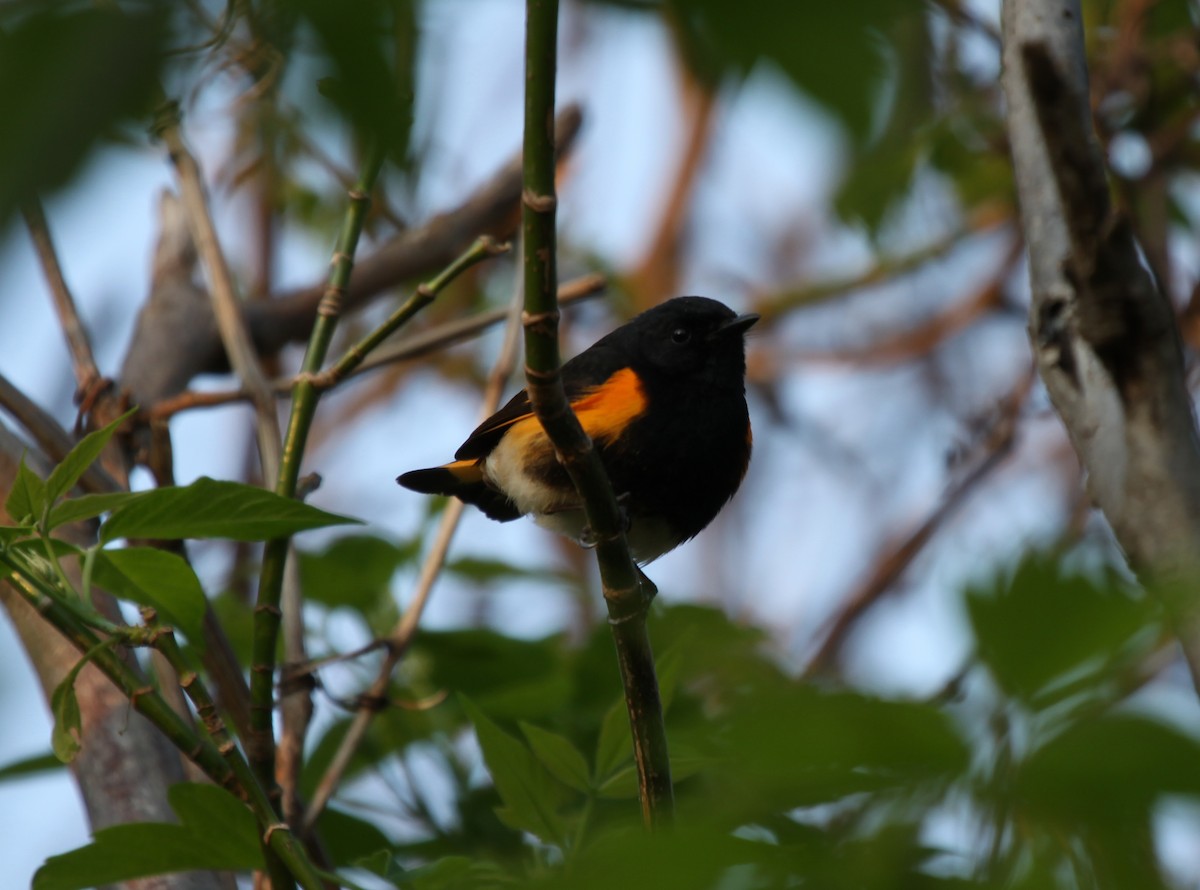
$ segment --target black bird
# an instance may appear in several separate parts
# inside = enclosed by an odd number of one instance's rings
[[[566,394],[585,432],[591,437],[629,520],[628,540],[635,560],[644,565],[698,534],[733,496],[745,475],[751,452],[752,438],[745,395],[745,331],[759,319],[755,314],[737,315],[722,303],[701,296],[674,298],[633,318],[563,365],[562,378]],[[509,521],[529,513],[543,526],[579,540],[587,528],[581,502],[523,390],[467,437],[449,465],[407,472],[397,479],[402,486],[421,493],[451,495],[477,507],[493,520]]]

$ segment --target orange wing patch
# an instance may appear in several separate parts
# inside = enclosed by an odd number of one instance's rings
[[[594,440],[609,440],[618,438],[630,423],[645,413],[650,405],[638,375],[630,368],[623,368],[612,375],[603,383],[592,389],[582,398],[571,404],[585,432]]]

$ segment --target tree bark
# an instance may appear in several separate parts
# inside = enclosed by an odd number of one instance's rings
[[[1200,569],[1200,449],[1191,400],[1185,384],[1182,345],[1173,309],[1144,265],[1128,222],[1111,205],[1105,164],[1092,124],[1080,8],[1077,0],[1006,0],[1003,11],[1003,84],[1007,101],[1007,120],[1023,226],[1029,250],[1032,293],[1030,335],[1040,374],[1087,473],[1088,494],[1102,511],[1138,577],[1163,592],[1195,681],[1200,689],[1200,622],[1191,589]]]

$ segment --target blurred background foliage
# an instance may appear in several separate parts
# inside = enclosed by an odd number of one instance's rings
[[[650,568],[663,593],[652,623],[680,800],[678,829],[652,838],[639,829],[627,726],[589,555],[530,530],[468,517],[429,614],[319,831],[334,863],[411,887],[888,887],[1141,888],[1194,886],[1200,878],[1200,713],[1153,600],[1132,583],[1103,522],[1085,501],[1078,466],[1033,374],[1023,326],[1028,299],[999,91],[999,4],[990,0],[846,0],[837,3],[596,0],[563,4],[561,98],[581,104],[585,130],[561,166],[563,270],[606,273],[608,297],[568,313],[571,349],[675,292],[703,292],[764,315],[748,357],[757,454],[743,493],[702,539]],[[465,202],[516,147],[520,123],[520,3],[396,0],[184,3],[11,0],[0,7],[0,224],[5,224],[0,369],[65,423],[72,418],[69,371],[50,316],[30,315],[18,208],[33,194],[49,200],[50,220],[86,215],[58,244],[105,369],[113,373],[145,291],[149,204],[107,206],[98,182],[133,157],[143,196],[161,187],[165,165],[153,135],[165,103],[176,103],[206,168],[226,246],[247,299],[269,299],[320,279],[363,144],[381,138],[391,161],[370,218],[368,256],[406,238],[438,235],[438,214]],[[440,510],[390,489],[395,473],[447,455],[465,432],[496,347],[490,338],[389,367],[323,402],[312,463],[327,479],[315,501],[377,524],[372,532],[303,542],[300,566],[314,656],[350,650],[394,627]],[[1084,0],[1095,120],[1112,167],[1112,189],[1179,316],[1189,359],[1200,342],[1197,163],[1197,5],[1189,0]],[[176,475],[184,481],[206,471],[254,479],[251,424],[237,408],[175,417]],[[371,656],[321,670],[302,792],[316,789],[376,664]],[[234,645],[247,660],[256,549],[201,543],[190,551]],[[497,261],[464,278],[417,322],[423,329],[507,303],[514,270]],[[47,767],[45,732],[4,773],[9,792]],[[346,343],[382,311],[372,305],[346,322]],[[25,843],[11,803],[4,836]],[[280,372],[296,366],[288,348],[268,358]],[[411,271],[384,291],[404,295],[417,281]],[[108,272],[87,257],[111,252]]]

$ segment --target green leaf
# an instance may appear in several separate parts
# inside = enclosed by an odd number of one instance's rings
[[[512,736],[502,730],[466,697],[459,695],[459,701],[475,728],[482,752],[495,786],[506,806],[498,815],[512,827],[532,833],[547,843],[563,844],[563,827],[555,812],[560,801],[555,783],[526,747]]]
[[[47,753],[28,757],[0,766],[0,781],[51,772],[60,770],[63,766],[63,761],[52,751]]]
[[[253,486],[202,477],[186,487],[166,487],[138,493],[135,499],[116,509],[100,529],[100,541],[106,542],[122,538],[181,539],[193,538],[219,538],[242,541],[260,541],[289,536],[306,530],[334,525],[356,523],[354,519],[329,513],[308,505]]]
[[[339,538],[319,553],[299,552],[299,570],[306,601],[321,603],[329,607],[346,606],[364,613],[374,608],[383,600],[391,600],[390,581],[399,567],[412,561],[418,552],[418,541],[406,547],[372,535],[350,535]]]
[[[1014,785],[1023,807],[1042,816],[1050,816],[1071,824],[1116,825],[1148,810],[1155,801],[1168,794],[1200,796],[1200,774],[1195,767],[1200,760],[1200,742],[1174,728],[1145,717],[1117,714],[1077,722],[1032,753],[1020,768]]]
[[[967,609],[978,644],[979,655],[1004,690],[1038,709],[1054,704],[1086,677],[1099,677],[1140,651],[1137,643],[1152,645],[1158,634],[1157,608],[1141,593],[1130,590],[1115,578],[1103,587],[1084,577],[1063,572],[1053,557],[1032,554],[1023,561],[1009,582],[967,592]]]
[[[486,629],[460,631],[426,632],[419,635],[410,658],[411,669],[432,689],[450,689],[466,694],[488,713],[503,718],[536,719],[553,715],[569,701],[572,687],[562,641],[555,638],[539,640],[517,640]]]
[[[11,519],[19,524],[26,524],[39,521],[44,513],[47,501],[45,482],[27,466],[24,454],[19,464],[17,473],[5,504],[5,510]]]
[[[633,752],[631,732],[626,704],[623,698],[618,700],[607,710],[602,723],[597,745],[594,779],[601,785],[618,770],[632,760]]]
[[[211,785],[180,783],[169,788],[168,799],[182,824],[140,823],[113,826],[95,832],[93,843],[47,860],[34,877],[33,890],[77,890],[155,875],[194,870],[246,870],[263,867],[257,823],[247,807],[225,790]]]
[[[129,492],[114,492],[110,493],[92,494],[68,499],[51,508],[46,530],[52,530],[64,524],[94,518],[113,511],[141,497],[141,493]]]
[[[522,721],[519,725],[533,752],[542,765],[557,779],[575,790],[586,793],[590,786],[588,766],[584,757],[572,743],[565,737]]]
[[[155,548],[133,547],[117,550],[100,550],[96,554],[93,566],[93,581],[116,597],[156,609],[163,621],[180,630],[195,647],[203,647],[203,621],[206,608],[205,594],[196,574],[186,560],[174,553]]]
[[[83,437],[51,473],[46,483],[46,500],[52,507],[61,496],[69,492],[84,473],[99,457],[117,430],[137,409],[132,409],[101,429],[94,431]]]
[[[82,659],[68,673],[53,691],[51,698],[51,709],[54,720],[51,742],[55,756],[64,764],[71,763],[81,748],[81,714],[74,687],[78,672],[83,663]]]
[[[64,184],[99,141],[123,120],[144,115],[152,96],[168,37],[166,4],[138,4],[123,9],[79,8],[74,4],[54,3],[46,4],[10,4],[0,17],[0,115],[8,137],[0,141],[0,226],[18,202]]]
[[[316,826],[330,860],[339,863],[352,862],[390,849],[391,843],[388,837],[373,823],[328,806],[322,812]]]
[[[25,526],[17,525],[15,526],[0,526],[0,543],[9,544],[30,536],[36,533],[36,529],[31,526]]]
[[[687,62],[700,77],[711,81],[717,73],[728,71],[743,75],[760,68],[776,69],[838,117],[846,126],[853,140],[859,144],[867,139],[880,88],[895,68],[906,68],[904,61],[888,65],[894,54],[905,52],[909,47],[888,44],[900,20],[921,20],[921,6],[888,0],[845,0],[835,3],[774,3],[767,14],[748,15],[743,4],[729,0],[669,0],[667,5]]]
[[[322,0],[297,0],[292,5],[306,20],[318,37],[324,50],[324,60],[332,69],[332,76],[321,80],[320,92],[333,102],[363,138],[379,141],[393,159],[401,166],[406,165],[413,109],[413,77],[418,33],[414,4],[409,0],[382,2],[378,0],[359,0],[351,4],[331,4]]]

